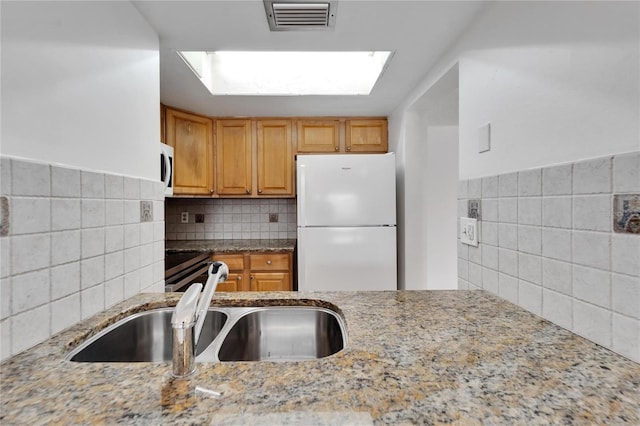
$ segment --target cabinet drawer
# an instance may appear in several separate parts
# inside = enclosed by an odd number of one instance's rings
[[[244,266],[244,256],[241,254],[212,254],[212,260],[216,261],[220,261],[226,263],[230,271],[243,271],[245,267]]]
[[[283,254],[272,253],[268,254],[250,254],[250,264],[251,270],[259,270],[263,271],[278,270],[289,270],[290,267],[289,262],[289,254]]]

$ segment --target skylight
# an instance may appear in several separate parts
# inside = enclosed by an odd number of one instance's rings
[[[281,96],[316,95],[369,95],[388,62],[392,52],[387,51],[325,52],[254,52],[227,51],[206,52],[181,51],[177,52],[213,95],[258,95]]]

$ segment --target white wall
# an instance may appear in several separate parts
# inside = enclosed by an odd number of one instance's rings
[[[427,127],[426,154],[427,162],[424,172],[424,183],[425,194],[423,198],[426,223],[426,259],[422,260],[426,268],[426,289],[454,289],[458,288],[457,275],[457,246],[456,242],[457,222],[457,204],[456,197],[451,195],[457,192],[458,172],[457,165],[458,155],[458,125],[444,126],[431,125]]]
[[[157,157],[149,154],[157,150],[159,138],[159,43],[156,33],[129,2],[12,2],[2,1],[2,124],[0,149],[2,154],[81,168],[152,179],[157,179]]]
[[[632,151],[640,149],[639,2],[538,2],[534,3],[504,2],[494,7],[478,21],[468,37],[473,40],[460,56],[460,154],[461,178],[471,178]],[[479,155],[475,142],[478,128],[489,121],[492,126],[492,151]]]
[[[398,128],[400,122],[392,118],[390,122],[390,134],[399,133],[399,139],[392,138],[392,148],[403,154],[398,156],[398,228],[399,288],[410,290],[429,289],[457,289],[456,264],[457,252],[455,243],[457,226],[456,219],[457,215],[456,192],[458,177],[457,163],[458,159],[458,69],[455,65],[411,107],[403,117],[402,129]]]
[[[411,288],[424,286],[416,268],[415,249],[421,249],[413,239],[423,228],[412,215],[418,203],[412,198],[420,195],[413,189],[419,176],[411,167],[413,145],[417,142],[414,134],[416,112],[452,68],[459,64],[459,179],[467,179],[632,151],[640,149],[640,2],[494,2],[488,4],[471,26],[447,52],[389,118],[390,149],[406,155],[398,155],[399,232],[399,265],[405,265],[399,273],[401,284]],[[477,128],[487,122],[492,124],[492,151],[477,154]]]
[[[399,121],[406,112],[450,67],[459,62],[460,76],[460,179],[466,179],[637,150],[640,146],[640,2],[491,2],[473,24],[391,116],[390,121]],[[478,155],[476,144],[477,129],[488,121],[492,123],[492,151]],[[389,135],[391,141],[403,141],[397,133]]]

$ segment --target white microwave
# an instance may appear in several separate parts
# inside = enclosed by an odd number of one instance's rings
[[[174,148],[161,142],[160,169],[160,180],[164,183],[165,187],[165,196],[173,196],[174,178]]]

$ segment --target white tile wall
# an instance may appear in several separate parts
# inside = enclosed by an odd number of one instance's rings
[[[0,238],[0,335],[0,361],[42,341],[54,334],[140,291],[164,291],[164,196],[162,183],[1,157],[0,162],[0,195],[8,197],[11,214],[10,235]],[[154,222],[139,223],[141,199],[153,201]],[[125,250],[132,257],[125,263]]]
[[[612,227],[613,193],[640,193],[640,152],[615,156],[464,181],[459,183],[458,211],[466,216],[466,200],[472,198],[481,198],[480,245],[476,248],[458,244],[458,280],[460,289],[485,289],[557,324],[640,363],[640,235],[614,233]]]
[[[296,206],[295,199],[211,199],[199,200],[174,198],[166,200],[166,239],[171,240],[233,239],[288,239],[296,237]],[[181,223],[180,213],[185,211],[189,213],[189,223],[185,224]],[[269,223],[269,213],[278,213],[278,223]],[[195,223],[195,214],[204,214],[204,223]]]

